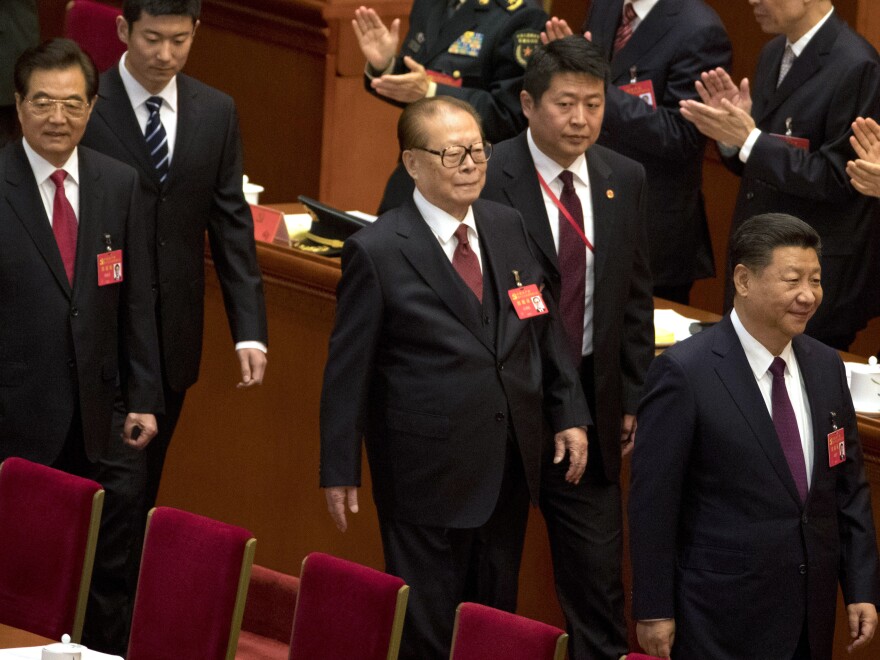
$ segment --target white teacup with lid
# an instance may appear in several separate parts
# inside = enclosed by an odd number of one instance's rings
[[[851,364],[850,389],[855,409],[859,412],[868,413],[880,413],[880,368],[876,357],[872,356],[867,364]]]
[[[41,656],[41,660],[82,660],[83,652],[87,648],[79,644],[71,643],[69,634],[63,634],[61,643],[56,643],[43,647]]]

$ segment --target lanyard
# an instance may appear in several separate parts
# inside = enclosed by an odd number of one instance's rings
[[[550,188],[536,167],[536,173],[543,189],[547,194],[558,209],[578,235],[585,245],[591,252],[595,253],[594,247],[585,234],[583,229],[580,227]]]

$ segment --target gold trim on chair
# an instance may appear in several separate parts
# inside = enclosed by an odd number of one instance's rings
[[[102,489],[95,492],[93,498],[87,541],[83,561],[83,565],[74,618],[71,634],[71,640],[75,643],[80,643],[87,606],[97,542],[103,506],[105,491]]]
[[[407,605],[409,592],[409,586],[405,584],[398,590],[396,605],[389,642],[387,660],[397,660],[399,652]]]
[[[234,660],[236,655],[239,637],[246,601],[257,540],[253,537],[247,541],[244,549],[236,597],[230,627],[230,634],[226,656],[226,660]]]

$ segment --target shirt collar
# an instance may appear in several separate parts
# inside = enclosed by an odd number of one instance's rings
[[[69,158],[61,167],[57,167],[48,161],[31,148],[26,139],[22,138],[23,147],[38,185],[42,185],[56,170],[61,169],[65,170],[69,179],[79,186],[78,150],[75,147]]]
[[[812,39],[834,12],[834,7],[812,28],[793,44],[787,40],[786,43],[790,45],[795,56],[799,57],[803,51]]]
[[[153,95],[142,86],[132,75],[125,66],[127,56],[127,52],[122,55],[118,65],[122,82],[133,108],[140,108],[151,96],[160,96],[163,100],[163,105],[167,105],[170,110],[176,114],[178,93],[176,75],[171,79],[164,89],[157,94]]]
[[[453,237],[460,224],[466,224],[473,232],[478,238],[472,207],[469,207],[465,218],[460,221],[443,210],[429,202],[418,189],[414,190],[413,198],[418,210],[431,230],[443,244],[448,243]]]
[[[534,141],[530,127],[527,131],[527,140],[529,149],[536,168],[537,170],[548,184],[558,177],[563,170],[568,169],[585,187],[589,187],[589,178],[585,154],[580,155],[568,168],[564,168],[551,158],[545,154],[539,149]]]
[[[659,1],[660,0],[632,0],[631,4],[639,20],[642,21]]]
[[[730,318],[745,353],[751,369],[756,379],[761,379],[767,372],[773,361],[775,356],[746,330],[735,310],[731,310]],[[791,373],[793,354],[792,344],[790,340],[779,355],[786,363],[786,370]]]

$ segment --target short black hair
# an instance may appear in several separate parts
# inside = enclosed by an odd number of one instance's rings
[[[730,241],[729,254],[731,269],[741,264],[753,271],[760,271],[771,263],[773,250],[782,247],[797,247],[814,250],[821,258],[821,239],[815,229],[805,222],[791,215],[780,213],[767,213],[751,217],[736,229]]]
[[[178,16],[189,16],[195,22],[200,17],[201,0],[124,0],[122,7],[123,16],[127,23],[130,31],[136,21],[140,19],[143,12],[153,16],[173,15]]]
[[[611,69],[600,48],[582,36],[571,35],[564,38],[552,41],[545,45],[537,46],[526,67],[523,80],[523,88],[537,104],[550,86],[554,75],[560,73],[569,73],[584,74],[602,81],[603,85],[607,89]]]
[[[408,104],[399,117],[397,128],[398,140],[401,152],[410,149],[427,147],[427,140],[423,122],[430,117],[434,117],[445,108],[455,108],[472,116],[476,122],[482,138],[483,134],[481,118],[474,108],[468,103],[455,97],[441,96],[423,98]]]
[[[29,90],[29,84],[33,73],[38,70],[62,70],[77,66],[82,70],[85,79],[87,99],[90,103],[98,94],[98,71],[91,57],[80,48],[74,41],[63,38],[56,38],[44,42],[23,52],[16,62],[14,69],[14,82],[15,90],[23,100],[27,97]]]

